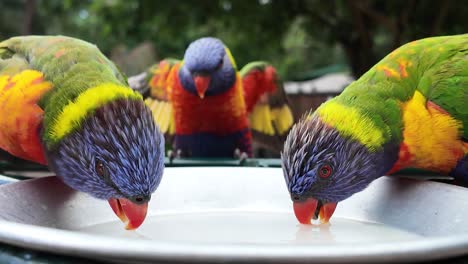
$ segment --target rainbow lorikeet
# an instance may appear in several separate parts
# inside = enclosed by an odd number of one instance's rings
[[[126,223],[127,230],[137,228],[145,219],[148,202],[161,180],[164,163],[164,139],[153,119],[150,109],[145,104],[140,94],[129,88],[125,78],[109,60],[94,45],[77,39],[60,36],[29,36],[12,38],[0,43],[0,135],[0,148],[20,158],[47,165],[68,185],[77,190],[85,192],[97,198],[108,200],[115,213]]]
[[[293,119],[290,109],[287,104],[285,94],[280,80],[274,68],[266,62],[252,62],[245,66],[239,74],[234,58],[229,50],[219,39],[209,37],[199,39],[191,43],[185,52],[184,60],[167,59],[154,66],[147,72],[129,79],[130,87],[150,96],[146,101],[153,111],[155,119],[166,135],[174,135],[174,149],[187,157],[234,157],[237,150],[251,157],[252,151],[252,133],[262,143],[277,147],[279,153],[288,132],[293,123]]]
[[[320,217],[322,222],[328,222],[334,211],[337,203],[364,189],[374,180],[383,175],[392,173],[407,167],[419,168],[453,176],[456,180],[468,182],[468,35],[436,37],[414,41],[397,49],[384,58],[360,78],[351,84],[338,96],[324,103],[315,111],[304,116],[291,130],[285,143],[282,159],[284,175],[294,206],[295,214],[300,223],[309,224],[312,218]]]

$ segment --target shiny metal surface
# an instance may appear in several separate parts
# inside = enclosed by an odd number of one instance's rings
[[[197,168],[167,168],[160,187],[154,195],[150,204],[148,219],[137,232],[123,231],[123,225],[117,223],[115,217],[106,201],[101,201],[71,190],[54,177],[30,180],[0,186],[0,241],[26,247],[71,255],[91,257],[122,262],[134,261],[151,263],[156,261],[171,262],[242,262],[263,261],[273,263],[336,263],[353,262],[357,263],[381,261],[392,262],[429,260],[468,254],[468,189],[440,183],[383,177],[371,184],[368,189],[339,204],[330,225],[323,227],[306,227],[296,224],[280,168],[201,167]],[[364,240],[368,228],[343,236],[345,232],[351,232],[357,222],[377,229],[381,227],[390,228],[386,234],[368,241]],[[175,216],[174,232],[160,229],[154,231],[157,221]],[[227,215],[218,225],[203,226],[203,220]],[[397,231],[409,233],[401,239],[387,237]],[[352,224],[349,229],[345,229],[347,221]],[[292,235],[292,241],[281,238]],[[170,228],[170,222],[160,222]]]

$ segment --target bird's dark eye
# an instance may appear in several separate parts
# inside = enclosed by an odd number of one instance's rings
[[[107,169],[104,164],[100,159],[96,159],[95,162],[95,170],[97,174],[101,177],[102,177],[107,180],[108,180],[109,176]]]
[[[99,160],[96,160],[95,164],[96,168],[95,169],[97,174],[102,177],[104,176],[104,167],[103,163]]]
[[[332,169],[330,165],[322,165],[319,169],[319,176],[322,178],[328,178],[332,173]]]
[[[121,190],[116,185],[111,178],[111,175],[108,169],[103,161],[98,158],[96,158],[95,161],[95,170],[98,175],[99,176],[111,187],[115,189],[117,192],[118,193],[122,194]]]
[[[218,70],[222,67],[223,63],[223,60],[222,60],[217,64],[216,69],[217,70]]]

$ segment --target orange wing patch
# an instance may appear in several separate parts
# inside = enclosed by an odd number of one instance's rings
[[[160,99],[161,100],[167,100],[167,94],[166,87],[167,79],[171,69],[171,65],[166,61],[162,60],[155,69],[152,69],[153,76],[149,82],[149,85],[151,89],[150,91],[151,93],[151,97]]]
[[[413,64],[410,60],[406,59],[401,53],[400,49],[397,49],[389,55],[393,60],[392,62],[388,62],[388,64],[379,63],[376,67],[376,70],[382,72],[385,76],[389,78],[402,79],[409,77],[408,68],[412,66]]]
[[[37,105],[38,100],[48,91],[53,87],[51,83],[44,80],[43,74],[37,71],[31,70],[25,70],[13,76],[5,75],[0,75],[0,148],[20,158],[29,160],[43,164],[46,164],[39,133],[44,111]]]

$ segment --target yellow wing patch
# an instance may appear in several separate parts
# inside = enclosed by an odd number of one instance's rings
[[[249,116],[250,124],[250,128],[257,131],[270,136],[277,135],[281,135],[288,131],[294,122],[292,113],[290,109],[286,104],[278,108],[272,108],[267,104],[257,104],[254,108]]]
[[[59,140],[71,132],[83,121],[90,112],[111,101],[121,98],[129,98],[142,100],[142,96],[138,93],[127,87],[110,83],[107,83],[88,89],[76,98],[75,102],[69,102],[63,109],[57,118],[56,121],[51,130],[51,138],[55,140]]]
[[[317,109],[317,112],[323,121],[338,130],[342,135],[354,138],[371,150],[376,150],[382,147],[385,142],[385,137],[390,131],[383,131],[376,126],[374,124],[371,119],[362,113],[357,109],[340,104],[332,100],[327,102]]]
[[[166,101],[152,100],[154,99],[148,98],[145,101],[145,102],[151,110],[153,115],[154,120],[159,127],[162,133],[171,135],[175,133],[175,123],[172,104]]]
[[[273,136],[275,133],[272,122],[272,114],[268,105],[266,104],[258,104],[258,105],[254,107],[251,114],[249,115],[250,127],[253,130],[255,130],[268,135]]]
[[[282,107],[278,108],[273,108],[272,111],[272,120],[276,129],[279,133],[280,134],[282,134],[288,131],[292,126],[294,122],[294,118],[292,113],[291,110],[288,105],[283,105]]]
[[[403,105],[403,109],[404,131],[403,130],[404,143],[408,146],[408,150],[411,155],[411,159],[408,166],[448,173],[456,164],[459,159],[463,156],[465,151],[463,142],[460,140],[461,134],[462,123],[453,118],[441,108],[431,102],[427,102],[426,98],[417,90],[412,99],[407,102]]]

